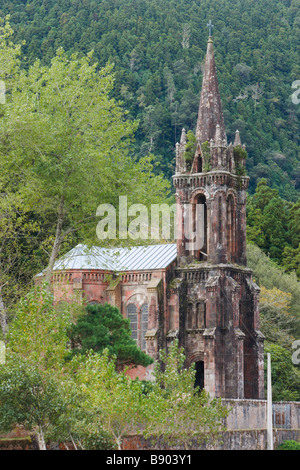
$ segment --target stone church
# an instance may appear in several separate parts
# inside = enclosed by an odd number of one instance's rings
[[[263,336],[260,331],[259,318],[259,289],[253,281],[251,270],[246,267],[246,192],[249,180],[244,171],[244,150],[237,130],[233,143],[228,144],[222,111],[215,64],[212,39],[209,35],[196,131],[195,154],[189,163],[185,157],[186,133],[183,129],[180,141],[176,146],[176,167],[173,182],[176,189],[177,211],[177,229],[183,234],[175,243],[115,249],[93,248],[88,250],[83,244],[77,246],[55,264],[52,278],[53,290],[57,303],[76,297],[90,303],[109,303],[118,307],[125,318],[129,318],[133,337],[141,348],[156,360],[160,349],[167,349],[171,341],[178,337],[180,346],[184,347],[187,366],[196,363],[196,383],[207,390],[212,397],[264,399],[264,379]],[[185,237],[185,207],[192,207],[190,224],[193,230],[201,229],[202,245],[189,244]],[[131,372],[142,378],[151,377],[152,365],[145,369],[140,366]]]

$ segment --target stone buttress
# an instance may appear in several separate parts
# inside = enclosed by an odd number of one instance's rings
[[[263,337],[259,328],[259,289],[252,279],[252,271],[246,267],[246,192],[249,180],[245,173],[245,162],[246,152],[237,130],[233,144],[228,144],[226,134],[217,79],[212,38],[209,36],[195,138],[195,153],[191,160],[186,159],[187,132],[183,129],[180,141],[176,147],[176,171],[172,181],[176,189],[177,209],[177,240],[178,262],[170,296],[177,297],[178,333],[180,345],[184,347],[188,365],[194,362],[196,366],[196,383],[207,390],[212,396],[230,398],[264,398]]]

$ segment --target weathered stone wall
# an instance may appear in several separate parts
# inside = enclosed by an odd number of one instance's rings
[[[267,450],[267,430],[261,429],[257,429],[255,430],[233,430],[222,433],[220,437],[220,443],[214,446],[204,445],[200,447],[195,446],[192,450]],[[162,444],[156,446],[152,446],[150,440],[146,440],[139,436],[135,435],[127,437],[123,440],[122,449],[125,450],[183,450],[183,448],[170,449]],[[285,440],[291,440],[300,441],[300,430],[286,430],[278,429],[273,431],[273,436],[274,450]]]
[[[223,399],[222,403],[228,405],[230,412],[224,423],[227,430],[220,435],[220,443],[213,447],[202,445],[200,449],[217,450],[267,450],[267,400],[259,400]],[[274,448],[278,447],[284,440],[294,440],[300,442],[300,402],[279,402],[273,404],[273,434]],[[144,439],[140,436],[128,436],[123,443],[123,449],[136,450],[155,449],[151,446],[151,442]],[[156,449],[168,449],[161,442]],[[196,450],[200,448],[195,446]]]
[[[227,430],[263,429],[267,428],[267,400],[252,400],[246,399],[242,400],[238,399],[223,399],[222,403],[227,405],[231,410],[226,420],[225,425]],[[273,423],[274,429],[291,429],[300,430],[300,402],[277,402],[273,404]]]
[[[225,422],[227,430],[221,434],[219,444],[214,446],[213,448],[208,445],[200,448],[195,446],[194,450],[267,450],[267,400],[259,400],[223,399],[222,403],[228,405],[230,412],[228,417]],[[294,440],[300,442],[300,402],[279,402],[273,404],[273,432],[274,450],[285,440]],[[33,450],[37,448],[29,433],[22,428],[20,428],[11,433],[4,435],[0,435],[0,450]],[[161,442],[156,446],[152,445],[150,440],[146,440],[140,435],[131,435],[123,439],[122,450],[173,450],[166,446]],[[62,445],[59,449],[63,450],[66,448]],[[176,450],[182,450],[179,446]]]

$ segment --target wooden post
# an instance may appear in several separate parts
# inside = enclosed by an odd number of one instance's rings
[[[267,353],[267,445],[268,445],[267,449],[269,450],[273,450],[273,433],[272,412],[272,394],[271,373],[271,357],[270,353]]]

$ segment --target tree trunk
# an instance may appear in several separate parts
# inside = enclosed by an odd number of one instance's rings
[[[47,288],[50,292],[51,288],[51,280],[54,264],[58,255],[62,241],[62,227],[64,219],[64,197],[62,196],[59,207],[58,212],[57,224],[55,240],[53,246],[45,276],[45,281],[47,285]]]
[[[47,450],[45,441],[43,432],[41,427],[39,427],[39,430],[37,432],[37,441],[39,450]]]
[[[5,339],[8,332],[8,323],[7,312],[4,304],[2,295],[1,290],[2,287],[0,287],[0,323],[4,339]]]

